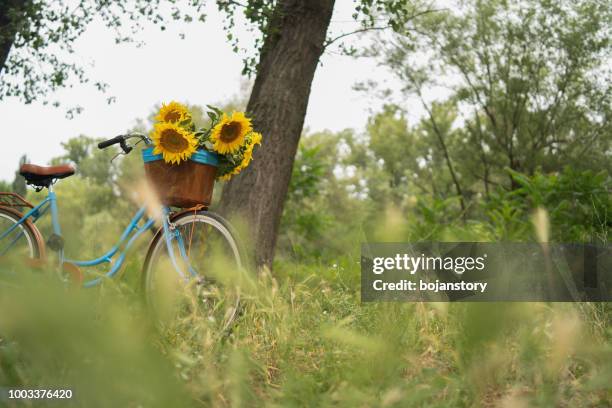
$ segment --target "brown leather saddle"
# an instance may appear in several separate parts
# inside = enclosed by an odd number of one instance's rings
[[[48,187],[57,179],[62,179],[70,176],[74,174],[75,170],[73,166],[68,164],[53,166],[39,166],[31,164],[22,164],[19,172],[26,180],[27,184],[32,185],[39,188]]]

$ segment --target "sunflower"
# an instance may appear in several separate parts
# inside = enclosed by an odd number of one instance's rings
[[[255,145],[261,145],[262,135],[257,132],[252,132],[249,138],[248,144],[246,146],[245,150],[243,154],[243,159],[239,167],[242,169],[246,168],[250,163],[252,159],[253,150]]]
[[[252,159],[253,149],[254,144],[249,144],[243,153],[242,161],[241,162],[239,166],[238,166],[241,170],[247,167],[250,163]]]
[[[257,132],[253,132],[251,135],[251,149],[255,144],[260,145],[262,140],[262,136],[261,134]]]
[[[196,151],[197,141],[193,134],[173,123],[162,123],[155,124],[154,130],[151,135],[155,147],[153,151],[154,154],[162,154],[163,158],[166,163],[179,163],[183,160],[187,159]]]
[[[226,181],[230,180],[233,176],[237,175],[248,166],[252,160],[253,149],[256,144],[259,145],[261,144],[262,137],[261,133],[253,132],[247,137],[247,143],[242,154],[241,162],[230,172],[220,177],[221,180]]]
[[[161,122],[175,123],[180,122],[191,119],[191,115],[186,106],[174,101],[172,101],[167,105],[163,103],[155,119],[156,121]]]
[[[250,119],[246,118],[243,112],[233,112],[231,116],[224,114],[223,115],[219,123],[213,128],[210,136],[210,140],[214,145],[214,150],[217,152],[223,154],[237,152],[243,144],[246,136],[252,129]]]

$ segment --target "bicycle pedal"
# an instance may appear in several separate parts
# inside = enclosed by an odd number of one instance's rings
[[[84,276],[80,268],[76,265],[72,263],[68,262],[63,262],[62,267],[63,272],[67,277],[75,286],[79,287],[83,284]]]

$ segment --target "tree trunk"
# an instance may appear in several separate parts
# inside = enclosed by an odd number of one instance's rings
[[[271,266],[273,260],[277,234],[289,184],[295,156],[302,130],[314,74],[320,58],[333,10],[334,0],[279,0],[270,24],[261,54],[254,86],[247,107],[247,112],[253,119],[254,128],[263,134],[262,145],[255,150],[253,161],[249,167],[225,186],[221,199],[221,211],[230,216],[239,215],[248,221],[256,266]]]
[[[15,38],[16,30],[16,22],[14,21],[15,15],[20,14],[22,10],[26,7],[27,2],[22,0],[11,0],[9,1],[0,2],[0,78],[4,70],[7,59]]]

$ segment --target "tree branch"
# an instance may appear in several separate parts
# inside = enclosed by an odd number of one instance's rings
[[[452,163],[444,138],[436,120],[432,108],[425,102],[421,89],[422,84],[415,78],[412,75],[408,74],[409,78],[413,82],[415,89],[423,107],[426,111],[429,117],[434,133],[437,137],[449,171],[453,183],[460,201],[463,219],[465,220],[465,216],[466,206],[462,189]]]
[[[324,50],[330,45],[338,40],[346,37],[352,35],[369,31],[375,31],[384,30],[392,27],[392,25],[385,25],[387,26],[368,27],[364,27],[360,29],[345,33],[338,36],[325,42],[323,46]],[[410,18],[406,19],[405,23],[413,20],[419,17],[433,12],[437,12],[447,10],[445,7],[441,9],[430,9],[414,14]]]
[[[390,27],[392,26],[388,25],[387,26],[369,27],[363,28],[342,34],[336,37],[325,42],[323,46],[324,49],[336,41],[346,37],[352,35],[369,31],[386,30],[384,29],[392,28]]]
[[[217,3],[219,7],[227,7],[231,5],[245,8],[248,6],[244,4],[234,0],[218,0]]]

